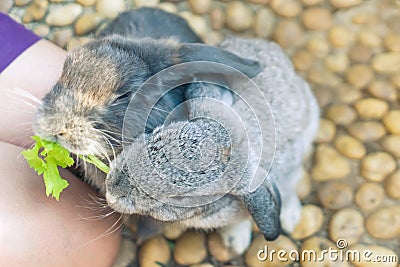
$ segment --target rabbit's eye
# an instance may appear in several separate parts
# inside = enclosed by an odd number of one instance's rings
[[[125,101],[129,99],[131,95],[131,92],[126,92],[120,95],[115,99],[114,99],[113,103],[118,103],[122,101]]]

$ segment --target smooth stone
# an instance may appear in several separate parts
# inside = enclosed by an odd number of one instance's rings
[[[390,77],[392,79],[390,79],[393,84],[398,88],[400,89],[400,74],[395,74]]]
[[[15,6],[22,7],[20,6],[24,6],[30,3],[32,0],[15,0],[14,2]]]
[[[189,22],[189,25],[199,36],[204,37],[208,32],[207,22],[206,21],[204,17],[196,15],[193,15]]]
[[[355,196],[355,202],[359,208],[360,207],[363,211],[370,211],[375,209],[379,207],[381,204],[384,197],[384,190],[382,186],[380,184],[371,182],[366,182],[368,183],[363,183],[357,190]]]
[[[331,5],[336,8],[348,8],[359,5],[360,4],[364,1],[360,0],[330,0]]]
[[[172,13],[177,13],[178,11],[177,7],[173,3],[163,2],[161,3],[157,6],[157,7],[167,12]]]
[[[368,92],[375,97],[385,100],[389,101],[393,101],[397,100],[398,96],[398,93],[396,89],[393,84],[388,82],[385,80],[373,80],[368,87]]]
[[[46,23],[52,26],[66,26],[71,24],[79,17],[83,10],[82,6],[78,4],[72,3],[73,4],[69,4],[62,6],[58,6],[52,10],[50,12],[47,16],[46,19]]]
[[[390,133],[395,134],[400,134],[400,110],[391,110],[384,116],[383,121],[384,124],[386,128]]]
[[[114,18],[121,12],[125,10],[125,2],[122,0],[98,0],[96,4],[96,10],[102,15],[108,18]]]
[[[372,31],[367,30],[363,30],[358,33],[358,39],[361,44],[374,48],[377,48],[381,46],[382,44],[382,40],[380,36],[376,33]]]
[[[96,2],[98,0],[76,0],[77,3],[82,5],[85,6],[93,6]]]
[[[361,118],[368,119],[381,119],[385,114],[388,111],[389,107],[388,103],[382,100],[374,98],[363,98],[365,99],[358,100],[354,105],[354,106]]]
[[[384,41],[384,45],[389,51],[398,52],[400,51],[400,33],[390,32],[385,36]]]
[[[22,20],[24,23],[28,23],[34,21],[38,21],[42,19],[46,13],[48,6],[48,1],[44,0],[34,0],[29,6],[26,10]]]
[[[73,35],[73,33],[72,29],[71,29],[67,28],[69,29],[54,30],[53,34],[50,40],[59,46],[63,48],[66,47],[67,44]]]
[[[355,137],[361,141],[366,142],[379,140],[381,138],[386,134],[386,131],[384,127],[381,123],[372,121],[367,121],[363,122],[357,122],[351,125],[349,125],[348,130],[351,135]]]
[[[319,4],[323,2],[325,0],[302,0],[302,4],[305,6],[310,6]]]
[[[341,47],[345,47],[349,46],[353,41],[354,43],[354,33],[349,30],[344,26],[334,26],[329,30],[328,35],[329,40],[332,45],[339,48]]]
[[[201,264],[195,264],[189,266],[191,267],[215,267],[215,266],[209,263],[199,263]]]
[[[94,13],[87,13],[79,17],[75,24],[75,32],[79,35],[83,35],[93,31],[94,30],[99,26],[102,21],[102,17],[98,14]]]
[[[351,22],[358,25],[364,25],[375,24],[379,23],[379,20],[375,12],[371,11],[361,11],[360,13],[356,13],[351,19]]]
[[[296,188],[296,192],[298,196],[301,200],[305,199],[311,192],[312,188],[312,184],[310,175],[308,172],[304,172],[303,176],[302,177],[298,182]]]
[[[328,41],[324,38],[319,36],[315,36],[311,38],[310,38],[307,43],[307,48],[314,56],[318,58],[322,58],[327,56],[330,50],[330,47]]]
[[[399,71],[400,59],[400,52],[385,52],[387,53],[382,53],[375,56],[372,60],[372,66],[376,72],[384,74],[388,74],[395,73]]]
[[[349,158],[356,159],[360,159],[364,157],[366,153],[366,149],[365,147],[360,141],[353,137],[348,135],[342,135],[338,137],[337,137],[335,141],[335,146],[338,151],[345,156]]]
[[[312,68],[308,73],[308,76],[309,80],[317,84],[332,87],[334,88],[340,85],[341,81],[341,78],[337,75],[333,73],[325,68],[318,67],[314,67],[316,68]]]
[[[324,218],[322,210],[318,206],[312,205],[305,205],[301,211],[301,217],[299,223],[295,227],[291,234],[292,237],[298,240],[306,238],[312,235],[320,230],[323,224],[323,220]]]
[[[208,237],[208,242],[207,242],[210,253],[214,258],[221,262],[225,262],[230,260],[237,256],[235,253],[224,245],[222,240],[219,234],[215,232],[211,233]]]
[[[252,10],[242,2],[238,1],[233,1],[228,3],[228,5],[226,9],[226,20],[228,28],[232,30],[240,32],[248,29],[252,26],[253,22],[253,17]]]
[[[352,203],[353,197],[353,193],[351,187],[345,183],[340,181],[336,181],[332,180],[334,181],[329,181],[324,183],[320,185],[317,192],[318,198],[321,203],[323,207],[332,210],[338,210],[348,206]]]
[[[185,265],[196,264],[201,262],[205,259],[207,255],[206,242],[204,234],[197,232],[190,231],[183,234],[177,241],[174,249],[173,254],[175,260],[178,264]]]
[[[350,64],[350,61],[347,55],[342,53],[335,53],[337,54],[332,54],[325,57],[325,63],[328,69],[333,72],[338,73],[342,73],[347,69]]]
[[[374,78],[374,73],[371,67],[365,64],[355,64],[357,65],[352,65],[346,72],[346,78],[349,83],[357,88],[363,88],[369,84]]]
[[[302,9],[302,8],[301,4],[299,0],[271,0],[271,1],[270,5],[274,12],[281,16],[290,18],[297,17],[300,13]]]
[[[162,236],[158,236],[152,238],[148,240],[140,247],[138,255],[138,261],[140,266],[145,267],[158,267],[160,266],[157,262],[164,264],[166,264],[170,261],[171,254],[169,246],[166,240]]]
[[[294,66],[295,66],[296,70],[302,71],[306,71],[310,69],[315,61],[313,56],[309,51],[305,50],[299,50],[293,54],[291,58],[292,61]]]
[[[83,45],[91,40],[90,38],[86,37],[82,37],[78,38],[74,37],[74,38],[69,39],[66,46],[69,51],[77,48]]]
[[[367,218],[366,223],[366,227],[369,234],[376,238],[381,239],[387,240],[400,237],[400,205],[395,205],[397,206],[386,207],[378,210],[373,213]]]
[[[179,238],[183,233],[185,229],[177,224],[166,224],[164,228],[163,229],[163,234],[167,239],[171,240],[175,240]]]
[[[382,140],[382,146],[384,150],[390,153],[394,156],[398,158],[400,158],[400,135],[386,135]]]
[[[374,182],[381,182],[390,174],[396,169],[396,163],[393,157],[389,154],[385,152],[377,151],[379,152],[372,152],[362,159],[361,164],[361,175],[368,180]]]
[[[261,8],[257,10],[256,17],[254,25],[254,31],[257,37],[264,38],[270,37],[272,35],[274,28],[276,19],[272,11],[268,8]]]
[[[276,254],[274,258],[267,257],[265,261],[258,259],[257,255],[260,250],[264,250],[267,245],[269,251],[273,250],[278,251],[282,250],[285,251],[291,251],[296,250],[297,252],[297,247],[290,238],[283,235],[280,235],[276,240],[272,241],[266,241],[262,235],[257,235],[253,240],[250,246],[246,252],[244,258],[247,267],[273,267],[288,266],[292,261],[287,255],[282,257],[280,261]],[[261,258],[266,255],[260,254]]]
[[[322,144],[317,147],[315,154],[315,164],[312,170],[311,175],[315,181],[325,181],[333,179],[340,179],[346,177],[350,172],[350,166],[347,160],[343,157],[334,149],[328,145]]]
[[[208,28],[204,17],[190,13],[191,12],[184,11],[179,14],[184,18],[185,18],[189,25],[193,30],[194,32],[202,37],[206,35],[208,32]]]
[[[385,188],[387,195],[391,198],[396,199],[400,199],[400,170],[398,170],[385,180]]]
[[[4,13],[8,13],[12,7],[13,5],[13,0],[4,0],[0,1],[0,12]]]
[[[40,24],[34,28],[33,31],[35,34],[41,37],[45,37],[50,33],[50,29],[48,25],[44,24]]]
[[[340,125],[348,125],[352,123],[356,120],[357,114],[356,112],[351,106],[343,104],[334,104],[326,108],[325,114],[326,118],[334,122],[335,124]]]
[[[398,256],[395,252],[390,249],[383,246],[375,245],[365,245],[357,244],[350,247],[349,249],[353,251],[358,251],[361,256],[359,261],[357,258],[349,257],[352,264],[357,267],[396,267],[398,262]],[[377,256],[382,256],[384,255],[387,259],[388,257],[397,259],[397,260],[393,262],[389,261],[376,263],[375,260]],[[362,255],[370,255],[366,258],[362,257]]]
[[[220,8],[215,8],[211,11],[210,15],[211,21],[211,25],[214,30],[218,30],[222,29],[225,25],[226,19],[226,15],[222,9]]]
[[[313,90],[320,108],[325,108],[330,104],[332,103],[334,97],[334,93],[329,87],[327,88],[323,86],[315,86]]]
[[[202,15],[203,14],[208,13],[211,7],[212,1],[213,0],[189,0],[189,5],[192,11],[196,14]]]
[[[389,28],[391,31],[392,32],[397,32],[400,27],[400,17],[398,16],[392,16],[391,18],[387,20],[387,24]]]
[[[335,136],[336,132],[336,128],[334,123],[332,121],[325,119],[321,118],[323,119],[320,119],[319,128],[316,139],[316,142],[320,143],[329,142],[333,140]]]
[[[364,219],[362,215],[358,210],[350,208],[346,208],[339,211],[335,213],[329,223],[329,235],[332,240],[339,240],[343,238],[347,241],[347,245],[352,245],[358,242],[364,233]]]
[[[309,260],[306,253],[303,251],[313,251],[318,256],[323,254],[322,250],[323,251],[332,250],[338,249],[333,242],[323,237],[316,236],[310,238],[303,242],[300,251],[300,263],[302,267],[322,267],[320,266],[327,267],[344,267],[349,265],[341,265],[342,262],[326,257],[316,260]],[[301,257],[302,254],[306,255],[305,257]]]
[[[360,90],[353,87],[346,83],[344,84],[339,84],[336,89],[335,95],[336,99],[338,102],[350,104],[356,101],[361,98],[362,98],[362,94]]]
[[[160,0],[135,0],[134,2],[136,7],[155,7],[159,4]]]
[[[303,30],[295,20],[282,20],[277,23],[273,37],[276,42],[280,45],[285,48],[299,45],[301,41],[303,34]]]
[[[349,56],[350,60],[354,63],[369,63],[373,55],[373,49],[369,47],[364,45],[359,44],[354,46],[349,50]]]
[[[301,18],[305,28],[311,30],[325,30],[329,29],[332,25],[333,24],[333,20],[332,15],[330,11],[324,8],[318,7],[312,7],[307,9],[302,13],[302,14]]]
[[[248,2],[256,4],[263,5],[267,4],[271,1],[269,0],[247,0]]]

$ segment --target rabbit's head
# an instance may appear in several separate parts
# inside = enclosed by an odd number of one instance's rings
[[[150,77],[160,71],[173,65],[184,62],[199,61],[209,61],[223,63],[239,70],[252,78],[262,70],[257,61],[244,59],[224,50],[202,44],[180,44],[171,39],[157,40],[146,38],[134,40],[115,35],[90,42],[75,50],[70,52],[65,62],[61,78],[44,98],[43,104],[39,107],[34,128],[34,132],[43,138],[56,141],[74,153],[79,154],[93,154],[101,156],[112,155],[113,149],[119,152],[121,148],[121,133],[124,116],[132,95],[136,92],[137,88]],[[159,110],[169,110],[183,101],[183,93],[178,93],[172,97],[167,95],[159,104]],[[163,122],[156,116],[148,119],[148,124],[151,130]],[[151,98],[151,87],[145,95],[144,99]],[[137,109],[141,109],[140,104]]]
[[[249,192],[249,183],[251,179],[251,168],[241,168],[247,164],[247,159],[241,151],[237,155],[232,154],[232,146],[243,146],[248,145],[240,142],[232,144],[223,128],[217,121],[200,118],[187,122],[180,122],[158,127],[150,134],[140,136],[128,146],[124,150],[113,163],[106,180],[106,198],[109,205],[115,210],[121,213],[146,215],[162,221],[195,221],[189,226],[198,227],[219,227],[233,222],[241,217],[251,215],[267,239],[275,239],[280,232],[280,197],[272,182],[267,180],[254,191]]]

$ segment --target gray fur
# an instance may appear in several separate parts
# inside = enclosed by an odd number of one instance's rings
[[[162,11],[147,8],[122,14],[99,34],[99,38],[70,53],[65,63],[62,77],[44,99],[44,103],[39,109],[34,131],[44,138],[57,141],[75,153],[92,153],[112,160],[111,169],[104,187],[104,179],[91,170],[85,172],[86,178],[104,193],[110,206],[121,213],[146,215],[160,221],[180,224],[184,226],[206,229],[222,227],[221,234],[226,245],[233,239],[243,244],[231,244],[234,250],[240,254],[249,244],[249,235],[240,241],[237,230],[243,226],[243,233],[250,235],[248,219],[252,216],[267,239],[273,239],[279,232],[279,215],[284,228],[291,230],[299,217],[300,205],[294,189],[299,178],[302,160],[310,146],[317,129],[319,111],[315,100],[307,84],[295,73],[289,59],[276,44],[260,40],[228,39],[217,48],[199,44],[181,44],[201,41],[181,18]],[[129,123],[136,125],[147,119],[147,129],[128,141],[133,143],[122,151],[122,128],[125,112],[132,97],[144,81],[161,70],[179,63],[201,60],[222,63],[238,69],[253,78],[270,104],[276,126],[276,137],[273,131],[264,133],[265,140],[260,140],[260,131],[256,120],[249,115],[249,109],[240,98],[240,94],[250,99],[261,123],[266,123],[269,118],[262,99],[252,91],[248,84],[229,80],[229,75],[218,77],[222,82],[217,85],[201,82],[182,86],[166,95],[157,103],[155,111],[149,118],[137,117]],[[260,144],[270,142],[274,137],[276,141],[275,159],[268,177],[256,191],[249,190],[254,172],[259,167],[265,175],[269,170],[274,149]],[[192,99],[186,103],[186,113],[169,124],[162,125],[168,113],[183,102]],[[135,107],[140,113],[155,97],[150,89],[142,97],[141,105]],[[173,164],[205,170],[188,176],[187,169],[176,169]],[[166,19],[168,31],[158,28],[157,17]],[[197,165],[187,160],[197,158],[199,150],[206,157]],[[223,125],[196,118],[200,116],[211,117]],[[215,200],[203,205],[188,205],[194,202],[203,202],[209,199]],[[233,116],[235,112],[242,116],[242,122],[237,121]],[[258,162],[256,156],[259,152],[267,156]],[[244,136],[243,126],[247,129],[249,147]],[[224,128],[230,129],[229,134],[232,138],[228,141]],[[221,108],[233,109],[233,113],[221,112]],[[157,198],[149,196],[148,189],[155,193]],[[170,200],[184,205],[171,205]],[[219,156],[212,161],[214,151]],[[209,168],[204,168],[209,162],[214,162]],[[217,146],[210,146],[208,141],[212,141]],[[274,183],[278,188],[279,193],[274,190]],[[217,179],[222,172],[224,179]],[[174,149],[174,144],[182,149]]]
[[[98,37],[104,37],[116,34],[136,39],[147,37],[155,39],[163,39],[172,37],[180,42],[189,43],[201,43],[202,41],[193,31],[188,24],[183,18],[159,9],[145,7],[121,13],[120,15],[99,32]]]
[[[303,79],[296,75],[290,62],[281,49],[275,44],[260,40],[246,40],[239,38],[231,38],[222,43],[222,47],[240,56],[260,60],[265,70],[253,79],[269,101],[275,121],[276,131],[276,149],[275,158],[268,179],[262,184],[262,188],[252,193],[247,191],[251,176],[251,169],[257,163],[250,160],[250,168],[245,170],[242,180],[227,194],[215,201],[206,205],[194,207],[181,207],[163,203],[168,199],[177,198],[181,203],[225,193],[235,178],[235,173],[241,173],[241,168],[248,160],[240,157],[240,153],[229,159],[233,169],[225,177],[226,179],[197,191],[190,190],[190,187],[174,187],[177,181],[183,184],[190,182],[193,177],[182,171],[178,174],[166,161],[150,156],[166,154],[165,158],[182,164],[182,159],[188,156],[175,145],[181,140],[182,128],[187,128],[200,133],[196,144],[199,144],[201,140],[213,136],[219,151],[228,149],[222,133],[216,124],[201,120],[173,123],[167,126],[160,126],[151,134],[141,136],[135,141],[116,159],[106,180],[107,198],[111,207],[121,212],[148,215],[162,221],[178,222],[186,226],[203,228],[220,227],[244,219],[251,214],[267,238],[274,238],[279,232],[279,220],[273,218],[279,214],[279,200],[271,188],[272,184],[276,183],[282,198],[282,211],[281,218],[284,228],[292,230],[299,216],[301,208],[294,189],[300,177],[297,173],[301,166],[304,155],[308,152],[317,130],[319,113],[317,103],[308,86]],[[235,120],[217,106],[206,101],[200,101],[189,107],[189,111],[195,117],[201,114],[231,125],[230,129],[240,128]],[[242,114],[247,122],[251,140],[257,140],[257,128],[252,119],[245,117],[247,113],[243,101],[227,100],[238,114]],[[247,148],[247,143],[243,143],[243,132],[233,131],[231,135],[239,152]],[[197,178],[196,182],[213,184],[214,179],[212,166],[207,171]],[[203,91],[194,90],[188,95],[207,96],[207,90],[201,87]],[[154,199],[143,188],[159,193]],[[224,165],[223,157],[216,160],[220,166]],[[261,99],[253,99],[254,103],[264,104]],[[264,146],[263,149],[270,153],[273,148]],[[227,99],[217,93],[217,99]],[[268,166],[268,162],[261,162],[262,167]],[[247,97],[251,98],[253,94],[249,91]],[[256,110],[263,106],[254,106]],[[196,135],[193,131],[192,136]]]
[[[99,39],[92,41],[69,53],[64,64],[62,75],[57,83],[43,99],[43,103],[38,110],[33,128],[36,134],[48,140],[57,141],[72,152],[78,154],[94,154],[107,160],[111,159],[122,151],[121,138],[122,126],[125,113],[131,98],[141,84],[154,74],[163,69],[182,62],[203,59],[220,62],[237,67],[250,75],[254,75],[260,71],[257,61],[240,58],[224,50],[202,44],[183,44],[177,42],[177,35],[186,42],[199,41],[199,37],[193,39],[193,33],[184,20],[171,14],[155,9],[144,8],[125,13],[105,30]],[[150,132],[164,121],[165,115],[180,103],[184,101],[184,87],[166,95],[158,102],[152,115],[147,121],[146,132]],[[177,31],[161,31],[151,24],[146,24],[148,20],[154,20],[157,15],[168,17],[168,22],[175,25]],[[85,180],[103,192],[104,184],[104,178],[93,170],[86,170]],[[141,15],[136,22],[139,27],[134,31],[129,28],[131,18],[144,12],[146,16]],[[150,91],[143,95],[143,105],[136,108],[142,109],[146,103],[154,100]],[[201,48],[189,56],[185,54],[187,50],[193,51],[192,45]],[[161,32],[169,39],[152,39]],[[140,31],[140,38],[136,38]],[[136,118],[140,121],[144,118]]]

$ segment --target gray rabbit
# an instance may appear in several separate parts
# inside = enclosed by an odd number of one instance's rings
[[[268,241],[280,234],[280,221],[286,231],[292,231],[300,216],[301,206],[295,191],[295,187],[302,174],[302,159],[310,148],[317,130],[319,112],[317,103],[308,86],[301,78],[294,73],[292,65],[281,49],[275,43],[268,43],[262,40],[247,40],[239,38],[229,38],[221,44],[223,48],[244,58],[259,59],[264,69],[253,79],[269,102],[274,120],[276,133],[274,140],[276,144],[275,157],[267,179],[254,191],[250,192],[249,187],[252,178],[251,169],[259,164],[266,169],[270,166],[271,153],[274,145],[270,136],[263,136],[265,157],[259,163],[256,157],[257,143],[249,148],[247,140],[256,140],[260,134],[256,121],[252,120],[244,102],[233,94],[229,97],[220,93],[221,86],[200,83],[196,86],[190,86],[185,92],[200,99],[187,106],[189,121],[171,123],[157,128],[150,134],[144,134],[127,147],[116,159],[106,180],[106,196],[111,208],[121,212],[136,213],[151,216],[161,221],[176,222],[186,227],[192,227],[205,229],[218,228],[225,244],[240,254],[249,246],[251,234],[251,216]],[[233,146],[237,149],[236,154],[212,159],[217,166],[206,165],[204,169],[193,170],[194,161],[183,162],[189,157],[204,153],[201,143],[209,138],[213,138],[213,146],[222,154]],[[252,103],[252,108],[265,111],[265,100],[249,89],[245,88],[237,94]],[[220,174],[213,170],[229,162],[233,168],[217,182],[212,181]],[[229,112],[240,114],[241,119],[248,122],[247,132],[243,132],[239,120]],[[223,132],[226,128],[230,130],[231,143],[227,142]],[[198,206],[195,204],[207,202],[207,196],[214,200],[210,203]],[[208,185],[200,190],[196,182]],[[222,109],[220,104],[225,104],[232,109]],[[183,133],[193,138],[184,140]],[[190,170],[176,171],[188,166]],[[193,145],[189,149],[180,149],[189,145]],[[243,174],[243,167],[248,165]],[[227,88],[225,94],[230,94]]]
[[[104,193],[110,206],[120,213],[145,215],[164,222],[202,229],[218,228],[225,244],[238,253],[242,253],[251,241],[251,216],[268,240],[276,238],[281,231],[281,222],[285,230],[291,231],[299,218],[301,206],[294,189],[301,174],[302,159],[310,148],[317,129],[319,113],[316,102],[307,84],[295,73],[289,60],[278,45],[261,40],[227,39],[218,48],[203,44],[182,18],[157,9],[144,8],[122,14],[102,31],[97,39],[70,53],[66,60],[61,78],[47,95],[38,111],[34,130],[41,137],[58,142],[75,154],[94,154],[111,161],[111,171],[105,178],[94,168],[85,168],[83,178]],[[162,81],[153,78],[159,73],[172,67],[181,68],[181,74],[188,70],[181,67],[201,61],[197,72],[189,77],[166,71]],[[238,115],[242,123],[238,123],[233,114]],[[215,67],[223,72],[211,71]],[[170,87],[178,80],[177,86]]]

